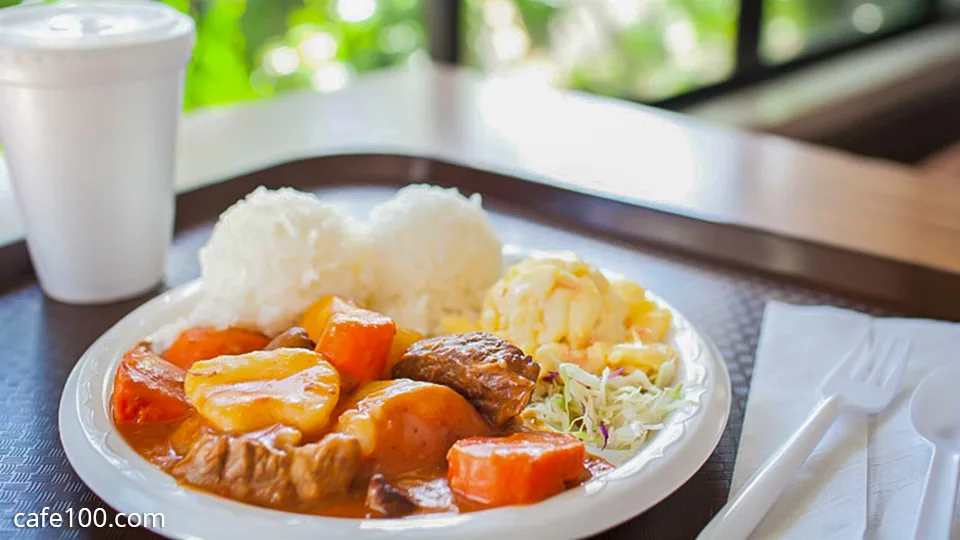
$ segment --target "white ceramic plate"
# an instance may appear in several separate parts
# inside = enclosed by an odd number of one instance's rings
[[[349,538],[359,540],[378,538],[547,538],[554,539],[577,538],[601,532],[644,512],[676,490],[700,468],[715,448],[726,425],[731,399],[729,375],[715,345],[674,308],[656,299],[673,312],[674,327],[667,342],[679,352],[678,381],[683,384],[683,396],[698,406],[672,413],[663,429],[633,456],[603,453],[620,466],[610,473],[535,505],[501,508],[466,514],[444,514],[393,519],[364,520],[303,515],[264,509],[180,486],[174,479],[138,455],[117,432],[112,423],[109,403],[114,375],[124,351],[158,329],[187,315],[197,300],[201,283],[196,280],[153,299],[126,316],[92,345],[78,361],[62,393],[59,415],[60,436],[67,456],[80,478],[103,500],[118,511],[128,513],[163,512],[165,527],[154,531],[173,538]],[[504,253],[509,263],[530,252],[508,248]]]

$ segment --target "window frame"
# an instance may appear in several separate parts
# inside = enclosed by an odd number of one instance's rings
[[[773,78],[848,52],[857,50],[943,22],[960,19],[960,14],[948,12],[941,0],[922,0],[921,15],[916,21],[875,35],[864,36],[857,40],[820,50],[780,64],[766,64],[760,57],[760,43],[763,20],[763,0],[740,0],[735,48],[735,67],[731,77],[721,82],[703,87],[662,100],[643,103],[667,109],[680,109],[719,95]],[[456,65],[462,64],[462,0],[434,0],[425,2],[424,8],[431,56],[438,62]],[[631,101],[640,101],[634,98],[622,97]]]

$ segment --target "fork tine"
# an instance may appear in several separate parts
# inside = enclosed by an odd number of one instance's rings
[[[893,353],[898,344],[898,339],[891,337],[883,337],[874,339],[874,345],[869,353],[872,358],[872,364],[869,372],[863,380],[871,384],[879,384],[883,378],[884,372],[888,370],[890,364],[895,358]]]
[[[910,339],[901,339],[899,342],[899,349],[894,357],[896,359],[889,362],[893,364],[886,377],[885,376],[881,383],[884,387],[892,381],[899,381],[908,361],[912,345]]]
[[[871,357],[867,353],[871,347],[871,332],[867,331],[859,340],[855,346],[850,350],[840,363],[846,371],[849,377],[854,378],[867,367]]]

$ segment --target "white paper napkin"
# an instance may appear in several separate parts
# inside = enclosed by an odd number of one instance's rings
[[[731,493],[736,493],[762,462],[802,424],[819,398],[818,386],[826,373],[869,331],[911,338],[912,348],[900,394],[889,410],[869,420],[851,415],[838,422],[755,532],[753,538],[814,539],[822,540],[863,538],[900,540],[911,537],[930,452],[926,443],[915,434],[909,421],[909,397],[922,377],[940,365],[960,359],[960,325],[935,321],[903,319],[875,319],[863,314],[827,307],[802,307],[773,302],[767,305],[752,379]]]

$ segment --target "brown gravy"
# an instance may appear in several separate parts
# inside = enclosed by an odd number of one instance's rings
[[[414,514],[471,512],[486,509],[487,507],[459,496],[450,489],[446,479],[446,469],[441,467],[404,473],[388,479],[391,483],[406,490],[417,499],[420,507]],[[135,451],[150,462],[169,473],[175,464],[183,457],[177,451],[171,437],[183,421],[162,423],[118,425],[118,430]],[[334,517],[357,518],[381,518],[386,517],[370,510],[365,504],[366,482],[360,482],[340,499],[325,502],[309,507],[296,506],[278,509],[293,512]],[[585,474],[567,486],[573,487],[613,468],[604,459],[587,454]],[[197,487],[180,482],[186,487],[207,491]]]

